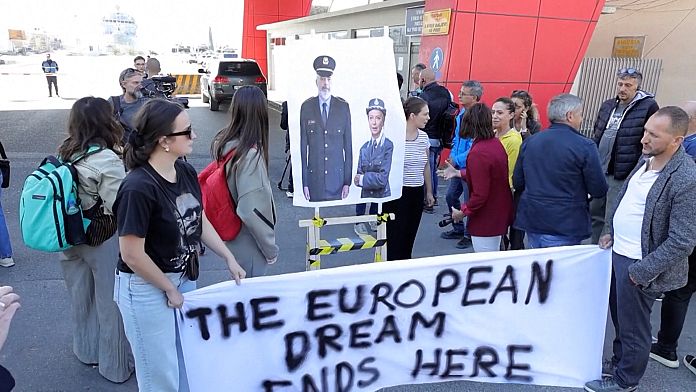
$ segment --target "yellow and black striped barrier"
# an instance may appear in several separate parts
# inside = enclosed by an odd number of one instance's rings
[[[177,86],[175,92],[174,90],[174,95],[183,95],[200,94],[200,75],[196,74],[188,74],[184,75],[178,74],[180,75],[171,75],[176,78],[176,82]]]
[[[309,249],[309,255],[313,256],[320,255],[328,255],[340,252],[369,249],[385,245],[387,241],[386,239],[377,239],[369,235],[361,235],[360,238],[339,238],[333,241],[319,240],[318,247]]]

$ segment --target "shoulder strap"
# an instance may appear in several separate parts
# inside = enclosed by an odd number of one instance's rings
[[[2,157],[2,159],[8,159],[3,145],[2,146],[2,142],[0,142],[0,157]]]
[[[122,113],[122,109],[120,103],[120,96],[111,96],[112,105],[113,109],[113,116],[119,118]]]

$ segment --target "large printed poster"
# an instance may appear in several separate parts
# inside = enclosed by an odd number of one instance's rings
[[[383,202],[400,197],[403,180],[403,162],[405,138],[405,120],[397,83],[392,41],[388,37],[350,40],[304,40],[292,42],[288,48],[292,53],[292,58],[285,62],[285,74],[293,75],[288,84],[288,107],[294,191],[293,205],[318,207],[359,203],[368,201]]]
[[[517,383],[581,388],[586,381],[600,378],[610,281],[610,252],[594,245],[489,253],[465,254],[367,264],[243,280],[241,285],[225,282],[184,294],[185,302],[177,320],[191,392],[235,391],[254,392],[342,392],[375,391],[386,386],[464,380],[492,383]]]

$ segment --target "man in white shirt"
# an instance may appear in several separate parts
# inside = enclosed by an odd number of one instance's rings
[[[616,334],[613,344],[612,367],[602,371],[611,376],[585,383],[585,390],[592,392],[632,391],[636,389],[646,369],[651,346],[651,331],[650,316],[652,304],[660,294],[686,285],[688,266],[688,257],[696,244],[696,187],[696,166],[691,157],[685,153],[682,143],[688,127],[689,116],[679,107],[670,106],[660,109],[646,122],[642,145],[642,153],[649,158],[641,160],[628,178],[619,194],[616,209],[611,215],[612,233],[602,236],[599,241],[600,248],[613,247],[612,259],[613,265],[612,284],[609,303]]]

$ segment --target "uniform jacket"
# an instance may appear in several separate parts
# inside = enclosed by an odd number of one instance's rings
[[[688,271],[688,257],[696,245],[696,164],[681,146],[661,172],[647,195],[641,235],[642,258],[629,266],[630,276],[648,292],[664,292],[683,287],[687,283]],[[616,203],[611,212],[612,222],[616,208],[625,194],[629,181],[625,181]],[[640,161],[629,177],[634,175],[642,166],[644,160]]]
[[[626,179],[642,155],[642,145],[640,141],[644,133],[644,126],[647,121],[659,108],[652,94],[639,90],[633,100],[625,110],[616,136],[608,169],[608,174],[613,174],[616,180],[622,180]],[[606,100],[601,106],[594,127],[594,141],[598,145],[614,110],[619,102],[618,98]]]
[[[507,155],[502,145],[497,138],[486,139],[474,141],[468,156],[465,174],[466,181],[469,189],[470,199],[462,205],[462,211],[468,218],[468,232],[474,236],[495,236],[505,234],[512,222],[513,216],[513,201],[508,179]]]
[[[278,256],[278,247],[275,240],[275,230],[276,218],[274,201],[267,168],[261,153],[255,149],[250,149],[245,156],[241,157],[233,164],[231,159],[227,164],[226,169],[228,189],[236,205],[236,212],[243,224],[243,230],[247,229],[255,241],[256,246],[266,259],[270,260]],[[222,151],[225,155],[238,144],[236,140],[228,143]],[[254,249],[243,253],[250,254]]]
[[[78,193],[81,203],[82,209],[87,210],[93,207],[98,201],[100,197],[103,202],[104,213],[113,215],[112,208],[120,185],[126,175],[124,165],[119,156],[113,151],[109,149],[105,149],[83,158],[75,164],[79,178]]]
[[[591,234],[591,220],[589,208],[588,194],[595,198],[605,197],[607,190],[607,185],[600,161],[597,149],[592,140],[588,139],[566,124],[554,123],[546,130],[526,140],[523,144],[514,170],[513,184],[516,191],[521,191],[521,197],[517,210],[514,227],[531,233],[588,238]]]
[[[350,186],[352,182],[352,149],[350,109],[348,103],[341,98],[333,96],[331,98],[327,124],[323,125],[318,96],[309,98],[301,105],[300,120],[300,153],[301,157],[303,186],[309,188],[311,201],[340,200],[342,189],[344,185]]]
[[[42,62],[42,68],[44,72],[45,73],[51,75],[55,74],[58,70],[58,64],[53,60],[47,60]]]
[[[441,139],[441,133],[439,128],[440,118],[447,108],[451,100],[451,96],[449,90],[436,82],[432,82],[424,87],[420,96],[420,98],[424,99],[428,104],[430,118],[423,129],[428,135],[429,139]]]
[[[382,143],[375,147],[371,147],[372,143],[372,139],[364,144],[360,150],[357,170],[357,174],[362,174],[362,185],[361,198],[381,198],[390,196],[389,178],[394,147],[393,144],[388,138],[384,137]]]

